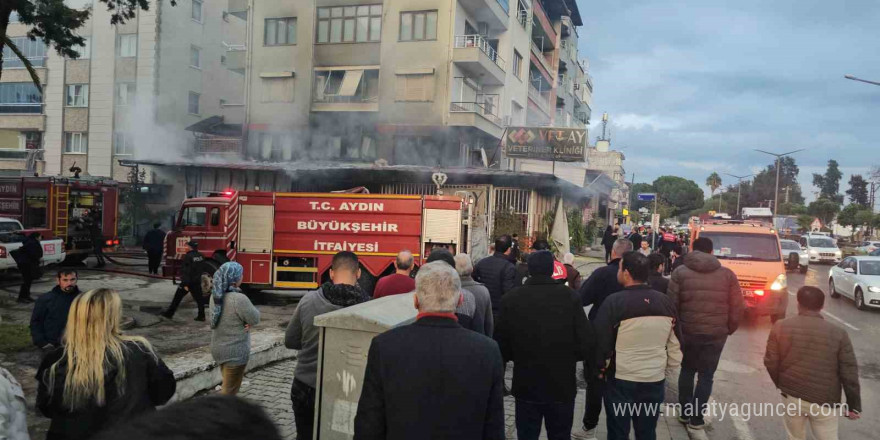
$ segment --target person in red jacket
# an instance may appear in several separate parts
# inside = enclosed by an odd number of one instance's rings
[[[377,283],[374,290],[373,297],[375,299],[387,296],[412,292],[415,290],[415,282],[411,275],[414,265],[414,259],[412,253],[408,250],[401,250],[396,257],[395,266],[396,272],[380,279]]]

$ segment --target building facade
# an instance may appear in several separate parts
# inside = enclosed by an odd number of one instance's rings
[[[138,11],[137,16],[123,24],[112,25],[106,8],[93,6],[91,0],[67,0],[68,5],[79,8],[91,7],[92,17],[77,32],[87,40],[78,59],[63,58],[40,40],[31,41],[25,36],[30,28],[14,19],[7,33],[35,66],[43,86],[43,94],[33,85],[27,72],[8,48],[3,51],[4,69],[0,85],[0,172],[7,174],[71,175],[71,167],[79,167],[84,174],[126,180],[129,169],[118,165],[118,159],[134,157],[166,157],[185,154],[193,147],[192,135],[182,129],[208,116],[243,112],[243,75],[225,68],[228,49],[244,42],[245,25],[225,12],[226,2],[203,0],[179,0],[175,7],[166,2],[152,2],[150,11]]]

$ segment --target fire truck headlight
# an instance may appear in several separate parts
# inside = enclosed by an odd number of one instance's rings
[[[787,288],[787,276],[784,274],[780,274],[774,281],[771,285],[771,290],[775,291],[779,291]]]

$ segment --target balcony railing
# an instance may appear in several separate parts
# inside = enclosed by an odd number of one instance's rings
[[[21,59],[16,56],[14,57],[3,57],[3,68],[24,68],[24,64]],[[34,56],[32,57],[26,57],[33,67],[45,67],[47,56]]]
[[[539,105],[539,107],[549,115],[550,111],[549,108],[549,91],[540,91],[532,85],[530,84],[528,88],[528,96],[535,102]]]
[[[520,10],[518,13],[517,20],[522,27],[527,30],[529,29],[530,19],[530,15],[528,10]]]
[[[233,137],[211,137],[209,138],[197,138],[195,144],[195,153],[200,154],[228,154],[233,155],[242,153],[242,139]]]
[[[378,103],[378,96],[345,96],[326,94],[320,96],[316,93],[314,96],[313,102],[318,103]]]
[[[496,50],[492,47],[487,39],[481,35],[461,35],[455,37],[454,44],[454,48],[464,48],[477,47],[501,69],[505,69],[505,61],[497,54]]]
[[[585,125],[589,124],[589,118],[586,112],[575,112],[574,114],[574,118],[578,121]]]
[[[0,103],[0,114],[43,114],[43,103]]]
[[[502,122],[500,118],[497,114],[498,106],[498,95],[477,95],[475,102],[450,102],[450,113],[476,113],[497,125],[501,126]]]

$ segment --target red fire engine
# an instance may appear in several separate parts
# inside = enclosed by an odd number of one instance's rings
[[[412,250],[418,265],[434,247],[442,246],[454,253],[460,250],[462,235],[462,201],[459,197],[437,196],[334,193],[281,193],[250,191],[235,192],[229,191],[217,196],[184,200],[178,214],[175,229],[166,237],[166,275],[175,274],[186,251],[185,245],[190,239],[199,242],[199,250],[208,257],[201,273],[209,276],[224,259],[238,261],[244,268],[243,286],[248,289],[314,289],[326,280],[333,255],[342,250],[356,252],[363,267],[361,285],[370,292],[377,278],[393,271],[393,262],[398,252],[405,249]]]
[[[93,251],[92,238],[89,230],[90,222],[97,222],[106,248],[120,244],[117,235],[118,185],[116,181],[87,178],[36,177],[0,177],[0,217],[12,218],[21,222],[25,230],[43,230],[45,238],[56,238],[64,240],[68,261],[81,262]]]

